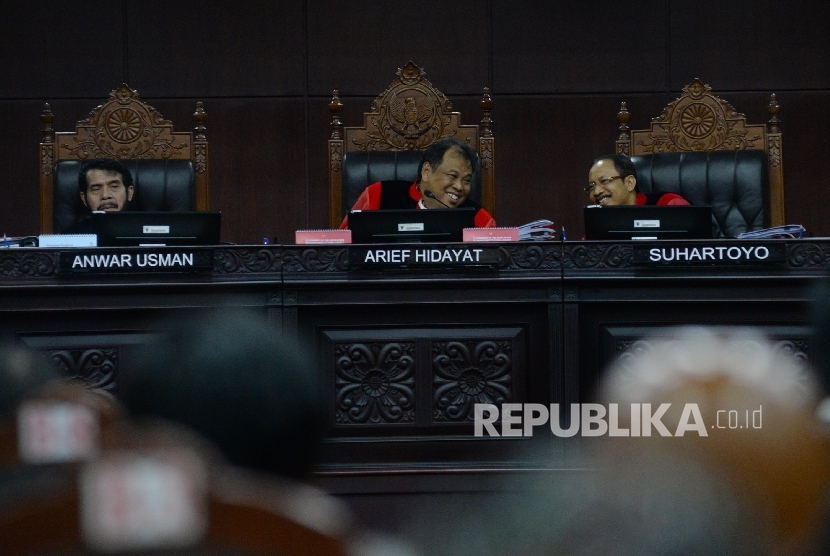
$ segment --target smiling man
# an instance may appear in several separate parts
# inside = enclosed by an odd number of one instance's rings
[[[426,209],[471,207],[476,208],[475,223],[477,227],[495,227],[495,221],[487,211],[468,199],[471,189],[472,178],[478,163],[476,153],[468,143],[454,138],[445,138],[435,142],[426,149],[420,162],[417,182],[412,183],[393,181],[378,182],[368,186],[359,197],[352,210],[405,209]],[[340,225],[341,230],[348,228],[348,216]]]
[[[616,154],[601,157],[595,160],[589,172],[589,181],[585,189],[592,204],[604,206],[627,205],[690,205],[688,201],[681,196],[674,193],[654,193],[650,195],[646,195],[638,191],[636,172],[634,166],[629,158],[623,155]]]

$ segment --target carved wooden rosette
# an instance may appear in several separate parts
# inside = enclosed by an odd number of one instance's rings
[[[696,79],[682,89],[683,94],[664,108],[660,116],[654,118],[649,129],[629,131],[627,124],[630,116],[623,102],[617,118],[620,123],[620,134],[616,143],[616,153],[631,156],[668,152],[693,152],[723,150],[744,150],[749,149],[764,150],[767,156],[769,187],[767,203],[769,208],[769,226],[775,226],[785,224],[783,172],[781,152],[781,134],[777,114],[780,109],[773,94],[768,111],[771,117],[768,124],[747,124],[745,116],[734,109],[730,103],[714,95],[710,86]]]
[[[437,341],[432,343],[431,348],[433,375],[433,419],[437,422],[472,422],[474,418],[474,404],[483,403],[500,405],[513,400],[512,381],[513,343],[509,340],[486,340],[478,339],[467,341]]]
[[[337,228],[341,220],[342,178],[341,168],[343,156],[351,151],[381,151],[424,150],[436,140],[450,136],[467,141],[478,151],[481,160],[482,206],[495,216],[495,195],[494,176],[495,147],[491,127],[491,114],[493,103],[486,87],[480,105],[484,115],[480,125],[461,125],[459,112],[453,112],[451,102],[425,78],[425,72],[411,61],[397,71],[397,78],[373,102],[368,113],[364,113],[362,127],[343,127],[340,118],[343,106],[335,89],[328,109],[332,114],[332,132],[328,144],[328,153],[330,196],[330,227]]]
[[[382,341],[367,343],[338,343],[335,347],[336,371],[336,397],[335,422],[339,425],[372,424],[410,424],[416,421],[415,360],[416,342]]]
[[[118,361],[118,347],[87,347],[78,349],[52,349],[48,351],[53,363],[62,373],[67,378],[73,378],[80,379],[93,388],[100,388],[113,393],[117,389]]]
[[[110,93],[109,100],[92,110],[87,118],[78,122],[74,132],[54,132],[52,128],[54,118],[47,103],[41,117],[43,123],[40,156],[41,233],[52,233],[53,191],[52,169],[59,160],[86,160],[100,157],[126,159],[180,159],[193,161],[196,175],[195,192],[196,210],[209,210],[208,143],[205,134],[205,123],[207,116],[200,101],[194,114],[195,138],[193,132],[174,132],[172,122],[164,119],[156,109],[142,101],[136,91],[124,84]]]

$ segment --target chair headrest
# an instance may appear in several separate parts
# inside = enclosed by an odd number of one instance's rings
[[[637,173],[637,186],[639,191],[645,194],[672,192],[682,196],[694,205],[712,205],[713,216],[724,236],[734,237],[743,232],[760,229],[767,226],[767,212],[766,201],[769,184],[766,163],[766,156],[763,150],[744,150],[740,151],[717,151],[705,152],[663,153],[635,156],[631,158]]]

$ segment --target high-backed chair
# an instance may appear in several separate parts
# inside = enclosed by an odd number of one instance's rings
[[[617,116],[620,132],[615,152],[631,157],[637,172],[638,189],[644,193],[673,192],[681,195],[693,204],[712,205],[714,218],[724,237],[733,237],[742,232],[785,224],[782,140],[778,116],[780,109],[773,93],[767,110],[770,117],[768,124],[748,125],[744,115],[736,111],[729,103],[713,94],[711,87],[696,79],[683,88],[683,94],[664,108],[662,115],[653,119],[650,129],[629,130],[628,123],[630,116],[624,101]]]
[[[39,155],[41,210],[41,233],[58,232],[75,223],[86,211],[78,192],[78,172],[86,161],[100,157],[121,159],[133,176],[135,192],[130,208],[137,210],[154,211],[172,210],[176,211],[209,210],[208,144],[205,134],[206,115],[201,102],[197,102],[193,132],[174,132],[172,122],[163,118],[156,109],[142,101],[136,91],[124,84],[110,93],[109,100],[92,110],[87,118],[78,122],[74,132],[55,132],[53,128],[54,116],[47,102],[40,118],[43,124]]]
[[[364,114],[363,125],[358,127],[344,127],[339,118],[343,108],[338,90],[334,90],[329,109],[332,114],[332,133],[328,142],[329,208],[329,226],[336,229],[362,191],[371,183],[387,180],[415,181],[422,151],[435,141],[444,137],[451,136],[467,141],[478,152],[481,170],[474,176],[470,197],[495,217],[495,151],[491,115],[493,104],[487,87],[479,104],[484,114],[480,125],[460,125],[460,112],[453,112],[451,102],[426,79],[424,70],[411,61],[397,71],[397,78],[373,102],[369,112]]]

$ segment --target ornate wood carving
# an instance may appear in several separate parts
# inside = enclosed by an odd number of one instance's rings
[[[206,142],[206,128],[205,124],[207,117],[202,101],[198,101],[196,105],[196,110],[193,115],[194,121],[194,140],[197,142]]]
[[[330,149],[330,170],[333,172],[340,172],[342,167],[343,150],[342,141],[338,141],[337,144],[333,145]]]
[[[628,112],[626,102],[621,102],[620,110],[617,115],[617,119],[619,122],[619,129],[620,133],[616,143],[616,153],[630,156],[630,136],[628,123],[630,119],[630,113]]]
[[[415,422],[415,342],[392,342],[386,342],[335,344],[336,401],[335,420],[338,425],[387,424],[405,424]]]
[[[520,243],[507,245],[500,247],[501,260],[500,265],[502,269],[509,270],[553,270],[560,269],[562,265],[562,249],[559,244],[550,242],[535,244]]]
[[[626,268],[631,267],[633,254],[633,250],[631,244],[589,243],[587,244],[570,244],[566,246],[564,254],[563,268],[567,270],[572,269]]]
[[[339,91],[335,89],[332,94],[332,99],[328,106],[329,111],[332,113],[331,132],[331,140],[338,140],[343,138],[342,125],[340,118],[340,114],[343,109],[343,105],[339,98]]]
[[[422,150],[437,139],[458,133],[460,113],[452,112],[452,105],[445,95],[434,87],[425,77],[425,72],[413,63],[409,62],[397,71],[398,78],[392,82],[388,88],[377,97],[370,107],[371,112],[364,114],[365,134],[355,134],[349,141],[359,150],[369,151],[380,150]],[[471,137],[462,137],[469,141]]]
[[[775,134],[780,133],[780,120],[778,117],[780,110],[780,106],[777,102],[775,93],[770,95],[770,101],[767,108],[767,111],[770,117],[768,124],[768,132],[771,134]]]
[[[214,272],[224,274],[271,273],[281,273],[281,258],[279,249],[270,248],[249,249],[215,249],[214,254]]]
[[[489,87],[485,87],[483,93],[482,99],[480,100],[479,105],[483,113],[483,117],[480,126],[481,134],[481,138],[492,137],[492,121],[491,114],[493,107],[493,102],[490,93]]]
[[[564,292],[564,298],[565,302],[579,302],[579,290],[578,286],[566,286],[563,288]]]
[[[472,421],[474,416],[474,407],[476,403],[502,404],[511,400],[512,373],[512,343],[508,340],[467,340],[457,341],[432,342],[431,347],[433,374],[433,418],[439,422],[459,422]]]
[[[53,362],[67,378],[77,378],[86,382],[90,387],[99,388],[112,392],[116,390],[116,378],[118,371],[118,347],[103,347],[102,348],[58,349],[48,350]]]
[[[39,252],[11,250],[0,250],[0,277],[7,279],[14,279],[32,277],[52,277],[58,275],[58,263],[56,259],[58,253],[41,251]]]
[[[792,268],[804,268],[825,269],[830,267],[830,246],[823,243],[802,242],[787,243],[787,264]]]
[[[45,175],[52,175],[52,168],[54,164],[53,155],[53,146],[49,145],[41,145],[40,152],[41,150],[41,173]]]
[[[174,133],[172,123],[164,118],[152,107],[141,101],[137,92],[123,83],[119,88],[111,92],[109,100],[92,111],[86,119],[78,122],[75,134],[59,134],[60,149],[71,154],[62,158],[84,159],[98,157],[110,157],[126,159],[141,158],[191,158],[190,145],[191,140],[190,133]]]
[[[747,126],[745,116],[737,111],[727,102],[713,95],[710,86],[702,83],[698,78],[683,88],[683,95],[665,108],[659,117],[653,119],[651,129],[647,132],[633,132],[634,154],[641,154],[659,152],[673,152],[719,150],[741,150],[749,148],[763,148],[763,126]]]
[[[315,247],[317,248],[297,249],[286,249],[283,253],[283,267],[286,272],[345,272],[348,268],[347,260],[348,250],[342,247]]]
[[[41,143],[54,143],[55,138],[53,126],[54,119],[54,115],[51,111],[49,102],[44,104],[44,109],[40,117],[41,121],[43,125],[42,130],[42,136]]]
[[[203,173],[206,171],[207,155],[206,151],[207,147],[206,145],[196,145],[195,150],[195,169],[197,173]]]

